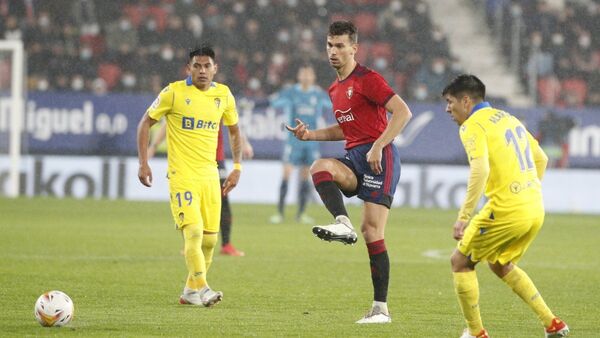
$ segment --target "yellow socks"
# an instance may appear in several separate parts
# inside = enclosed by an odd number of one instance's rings
[[[550,326],[554,317],[554,315],[548,307],[537,289],[527,274],[517,266],[514,266],[514,269],[504,276],[502,279],[514,292],[530,306],[542,322],[545,328],[546,327]]]
[[[188,271],[188,278],[186,283],[186,287],[192,289],[200,289],[207,285],[206,278],[206,268],[205,259],[202,248],[203,236],[203,230],[198,224],[189,224],[182,229],[184,240],[184,252],[186,264]]]
[[[470,333],[470,334],[475,336],[481,332],[483,328],[479,307],[479,290],[477,276],[475,271],[471,271],[469,272],[457,272],[453,273],[454,286],[459,302],[461,308]]]
[[[204,233],[203,235],[202,246],[202,251],[205,259],[206,271],[207,273],[212,262],[214,250],[215,246],[216,246],[218,234],[216,233]]]

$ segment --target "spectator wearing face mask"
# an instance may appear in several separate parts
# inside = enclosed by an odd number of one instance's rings
[[[448,61],[444,56],[433,56],[429,62],[423,65],[416,75],[415,80],[414,94],[416,100],[425,101],[436,99],[438,94],[442,91],[448,81],[449,81],[452,74],[448,66]]]

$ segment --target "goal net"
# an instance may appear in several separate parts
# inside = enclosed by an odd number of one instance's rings
[[[19,194],[19,177],[22,147],[22,130],[24,111],[24,100],[25,96],[24,81],[25,76],[24,61],[24,53],[22,41],[10,40],[0,40],[0,196],[17,197]]]

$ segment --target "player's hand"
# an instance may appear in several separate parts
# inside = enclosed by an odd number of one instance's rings
[[[288,126],[290,125],[285,125],[286,129],[294,134],[295,137],[300,140],[305,141],[309,140],[309,132],[308,128],[309,126],[299,119],[295,119],[296,123],[295,127]]]
[[[464,231],[468,223],[468,221],[465,221],[457,220],[454,225],[453,228],[453,238],[458,241],[462,239],[464,234]]]
[[[147,187],[151,187],[152,185],[152,172],[150,166],[146,163],[144,164],[140,164],[140,166],[138,170],[138,177],[141,183]]]
[[[381,163],[382,157],[382,148],[378,146],[374,143],[372,147],[366,155],[366,159],[369,164],[370,167],[373,172],[378,175],[382,173],[383,171]]]
[[[236,187],[239,181],[241,173],[241,171],[239,170],[233,169],[223,184],[223,188],[222,190],[223,196],[225,196],[232,190]]]

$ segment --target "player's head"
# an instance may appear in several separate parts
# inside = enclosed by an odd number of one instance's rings
[[[458,76],[447,85],[442,92],[442,96],[444,97],[447,103],[446,110],[452,117],[455,122],[460,125],[468,118],[474,106],[485,99],[485,86],[481,80],[473,75],[467,74],[463,74]]]
[[[315,84],[316,76],[313,66],[310,64],[302,64],[299,68],[298,70],[297,77],[298,82],[300,83],[302,87],[309,87]]]
[[[215,53],[213,48],[209,45],[202,45],[202,46],[193,50],[189,54],[189,58],[187,68],[193,84],[198,88],[202,90],[207,90],[210,86],[218,68],[215,62]]]
[[[358,31],[355,25],[348,21],[337,21],[330,24],[327,39],[327,52],[331,66],[336,69],[340,69],[350,61],[354,60],[354,56],[356,53],[358,46]]]

